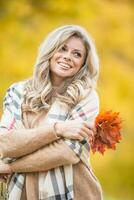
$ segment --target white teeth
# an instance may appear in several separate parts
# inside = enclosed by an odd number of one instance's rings
[[[70,69],[71,68],[68,64],[62,63],[60,62],[59,64],[66,69]]]

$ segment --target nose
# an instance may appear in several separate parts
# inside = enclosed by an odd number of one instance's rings
[[[65,54],[64,52],[63,59],[67,61],[71,61],[71,53],[70,52],[66,52]]]

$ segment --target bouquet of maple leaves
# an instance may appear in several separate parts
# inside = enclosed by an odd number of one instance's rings
[[[101,153],[101,154],[105,154],[104,153],[106,149],[111,149],[115,150],[116,148],[116,143],[119,143],[121,139],[121,135],[120,133],[122,120],[119,116],[119,112],[112,112],[111,110],[109,111],[99,113],[95,120],[95,128],[96,130],[93,138],[91,144],[91,148],[94,154],[97,151]]]

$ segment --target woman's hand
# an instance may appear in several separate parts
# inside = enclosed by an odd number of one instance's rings
[[[5,182],[6,183],[8,178],[8,174],[0,174],[0,182]]]
[[[1,177],[6,174],[11,174],[11,171],[10,164],[4,163],[1,159],[0,162],[0,177]]]
[[[89,126],[87,122],[83,122],[75,120],[71,120],[69,121],[70,120],[63,122],[57,122],[55,126],[56,132],[57,132],[57,136],[66,138],[70,139],[74,139],[82,141],[84,139],[89,139],[87,140],[91,141],[94,135],[94,128],[90,126]]]
[[[6,183],[8,179],[8,177],[9,177],[11,173],[11,169],[9,164],[5,164],[1,159],[0,161],[0,182],[5,182]]]

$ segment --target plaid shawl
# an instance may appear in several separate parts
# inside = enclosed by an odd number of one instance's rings
[[[73,185],[73,169],[72,165],[67,165],[52,169],[47,172],[39,173],[39,200],[74,200]],[[67,108],[63,107],[58,101],[54,102],[48,114],[47,121],[51,123],[55,121],[59,121],[72,120],[76,119],[80,121],[85,121],[90,123],[94,123],[95,118],[99,111],[99,103],[97,94],[95,90],[92,90],[89,96],[74,107],[70,113],[68,112]],[[21,105],[22,105],[24,94],[24,90],[25,82],[20,82],[12,85],[7,91],[6,95],[4,99],[4,106],[3,113],[0,124],[0,131],[24,128],[22,121]],[[7,200],[20,200],[25,180],[25,174],[18,173],[14,173],[9,183],[7,194]],[[89,165],[89,153],[90,147],[88,141],[84,139],[83,141],[64,139],[64,141],[79,157],[88,167]]]

